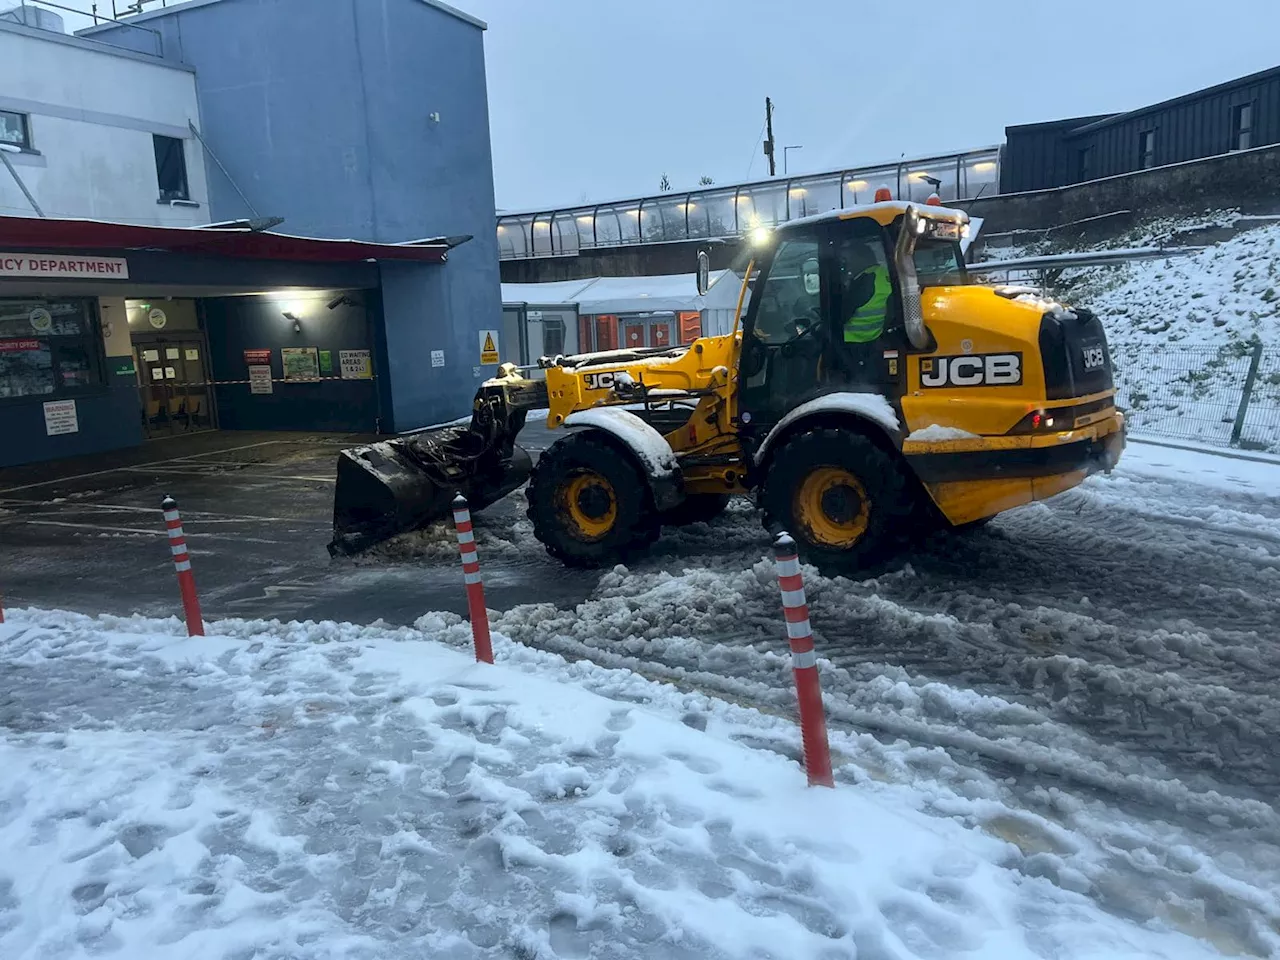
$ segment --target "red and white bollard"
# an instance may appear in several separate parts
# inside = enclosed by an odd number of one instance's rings
[[[834,786],[829,744],[807,604],[795,542],[785,531],[775,540],[776,566],[783,604],[798,700],[805,766],[809,785]]]
[[[476,658],[478,662],[494,663],[493,654],[483,586],[475,543],[472,523],[467,500],[460,494],[453,500],[453,512],[463,569]]]
[[[162,505],[171,551],[180,588],[185,618],[189,636],[204,636],[204,628],[187,546],[177,503],[172,497],[167,497],[163,500]]]

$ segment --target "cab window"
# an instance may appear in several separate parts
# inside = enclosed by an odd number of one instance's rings
[[[927,238],[920,239],[917,243],[914,255],[914,260],[920,286],[952,285],[966,283],[964,264],[959,245],[955,241]]]
[[[755,322],[755,335],[765,343],[783,343],[793,339],[819,320],[821,307],[820,247],[816,240],[784,240],[778,248],[767,278],[754,295],[760,297]]]

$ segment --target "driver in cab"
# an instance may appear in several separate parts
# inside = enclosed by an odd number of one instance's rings
[[[847,243],[840,259],[841,281],[840,309],[843,314],[843,341],[847,344],[866,344],[878,340],[884,332],[888,311],[892,300],[893,288],[889,270],[883,258],[883,250],[866,242]]]

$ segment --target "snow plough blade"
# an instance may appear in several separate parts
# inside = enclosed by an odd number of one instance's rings
[[[483,509],[525,484],[533,466],[529,453],[512,443],[496,450],[468,427],[448,427],[410,437],[404,437],[342,451],[339,457],[334,506],[334,537],[328,548],[331,556],[354,555],[390,538],[450,516],[452,500],[460,493],[467,498],[473,511]]]

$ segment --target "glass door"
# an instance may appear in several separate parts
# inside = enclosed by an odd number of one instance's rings
[[[200,338],[136,338],[134,346],[141,398],[143,426],[149,437],[171,435],[175,433],[214,428],[212,391],[207,372],[204,343]]]

